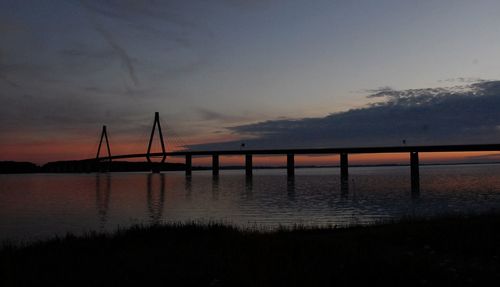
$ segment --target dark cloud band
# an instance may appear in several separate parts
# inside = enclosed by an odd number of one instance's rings
[[[330,147],[384,145],[401,145],[404,139],[407,144],[416,145],[427,144],[480,143],[500,143],[500,81],[482,81],[477,83],[459,87],[431,89],[394,90],[387,87],[373,91],[369,98],[386,98],[382,102],[362,108],[334,114],[321,118],[309,118],[293,120],[281,120],[267,121],[254,124],[237,126],[229,129],[243,137],[252,137],[245,140],[246,146],[253,148],[286,147]],[[193,149],[238,148],[241,142],[232,141],[203,145],[192,146]]]

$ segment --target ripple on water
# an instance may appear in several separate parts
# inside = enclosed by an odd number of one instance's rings
[[[500,165],[466,165],[462,166],[422,166],[421,171],[421,188],[418,194],[410,192],[409,167],[350,168],[349,188],[341,189],[338,168],[312,169],[297,169],[294,180],[288,180],[283,170],[257,170],[251,179],[246,178],[243,171],[222,171],[218,179],[214,180],[209,171],[195,172],[191,178],[186,178],[182,172],[155,174],[139,173],[89,174],[46,174],[0,175],[0,239],[22,239],[41,238],[69,232],[78,233],[91,230],[109,231],[139,223],[183,222],[190,221],[208,222],[214,221],[246,227],[273,227],[287,225],[335,225],[370,224],[377,221],[408,216],[427,216],[445,213],[477,213],[498,210],[500,206]]]

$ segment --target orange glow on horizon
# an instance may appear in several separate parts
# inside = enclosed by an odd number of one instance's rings
[[[437,153],[420,153],[419,157],[421,164],[446,163],[481,162],[491,162],[495,160],[500,161],[500,152],[441,152]],[[349,155],[349,164],[354,165],[403,164],[409,164],[409,153],[389,153],[387,154],[353,154]],[[295,155],[295,166],[326,166],[339,164],[339,155]],[[286,166],[286,155],[266,156],[259,156],[255,155],[253,158],[253,166]],[[221,166],[244,166],[244,156],[239,155],[237,156],[220,156],[219,161]],[[212,161],[211,156],[204,156],[202,157],[193,157],[193,166],[210,166]],[[184,157],[169,157],[166,161],[184,163]]]

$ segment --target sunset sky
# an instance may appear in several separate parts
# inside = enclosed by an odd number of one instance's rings
[[[440,144],[500,143],[500,1],[333,1],[276,1],[272,0],[156,1],[105,0],[101,1],[38,1],[0,0],[0,160],[14,160],[44,163],[48,161],[94,157],[102,125],[108,125],[112,154],[145,152],[155,111],[160,112],[168,149],[238,149],[243,141],[247,148],[301,147],[400,146],[404,138],[408,145]],[[460,160],[473,161],[500,160],[500,156],[487,153],[437,155],[436,161]],[[325,164],[337,159],[310,157],[298,161],[305,164]],[[407,159],[407,155],[386,155],[382,162],[398,162]],[[381,162],[380,157],[360,156],[359,162]],[[424,154],[423,159],[432,160],[432,156]],[[224,159],[229,163],[243,161]]]

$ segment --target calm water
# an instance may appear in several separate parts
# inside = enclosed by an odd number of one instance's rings
[[[398,218],[406,215],[423,216],[445,213],[468,212],[477,213],[500,209],[500,165],[466,165],[462,166],[421,166],[421,191],[417,194],[410,191],[409,167],[351,168],[349,190],[341,190],[339,180],[339,170],[335,168],[315,169],[297,169],[295,179],[288,181],[284,170],[255,170],[253,179],[247,181],[243,171],[222,171],[218,179],[213,180],[210,171],[194,172],[192,178],[186,178],[182,172],[157,174],[141,173],[0,175],[0,240],[26,240],[49,237],[56,234],[79,233],[93,230],[109,231],[135,224],[166,222],[203,221],[219,221],[242,226],[274,227],[280,225],[304,224],[308,225],[343,224],[368,224],[381,219]]]

